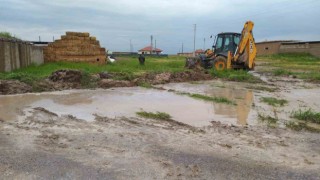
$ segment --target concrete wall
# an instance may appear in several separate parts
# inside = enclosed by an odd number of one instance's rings
[[[33,46],[32,44],[26,42],[13,40],[4,39],[0,39],[0,72],[9,72],[15,69],[19,69],[19,68],[28,66],[32,63],[41,64],[44,62],[43,57],[43,49],[40,47]]]
[[[44,63],[44,59],[43,48],[45,47],[39,46],[32,46],[31,51],[31,63],[34,63],[40,65],[38,64],[42,64]]]
[[[256,43],[257,51],[257,55],[269,55],[281,53],[309,53],[317,57],[320,57],[320,41],[301,42],[293,41],[265,41],[267,42],[262,42]]]
[[[277,54],[279,53],[279,49],[280,49],[281,42],[277,41],[273,41],[269,42],[266,42],[256,43],[257,51],[257,55],[268,55]]]
[[[289,43],[282,43],[279,49],[279,52],[282,53],[309,53],[317,57],[320,57],[320,41],[315,41],[313,42],[307,42]]]

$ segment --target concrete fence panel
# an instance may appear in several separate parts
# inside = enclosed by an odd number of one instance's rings
[[[317,57],[320,57],[320,41],[313,41],[309,42],[305,42],[287,43],[282,43],[280,47],[280,53],[309,53]]]
[[[13,70],[28,66],[32,63],[38,64],[42,64],[44,62],[43,55],[43,49],[44,48],[35,46],[27,42],[21,41],[4,39],[0,39],[0,72],[9,72]]]

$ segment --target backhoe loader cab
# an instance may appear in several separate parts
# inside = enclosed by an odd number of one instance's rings
[[[217,56],[223,56],[227,58],[228,56],[228,51],[229,51],[233,54],[235,54],[236,49],[239,44],[241,35],[240,33],[235,33],[230,32],[226,33],[221,33],[216,36],[214,44],[212,47],[213,47],[214,54]]]

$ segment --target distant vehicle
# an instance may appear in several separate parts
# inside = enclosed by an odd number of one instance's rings
[[[117,60],[116,59],[114,56],[110,55],[111,56],[107,56],[107,60],[112,63],[113,63]]]

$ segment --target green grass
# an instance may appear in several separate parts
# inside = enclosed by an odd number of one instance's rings
[[[185,58],[178,56],[171,56],[167,57],[146,57],[146,61],[144,66],[139,65],[137,57],[119,57],[115,63],[111,63],[104,65],[90,64],[86,63],[64,62],[53,62],[40,65],[33,64],[27,67],[19,69],[9,73],[0,73],[0,79],[16,79],[30,84],[32,81],[36,81],[40,79],[43,79],[51,75],[52,72],[63,69],[70,69],[79,70],[85,73],[92,74],[102,72],[116,73],[114,79],[119,80],[132,80],[141,75],[145,73],[180,72],[187,71],[184,67],[185,63]],[[217,78],[221,78],[226,80],[246,82],[259,82],[259,80],[250,74],[246,71],[239,70],[235,70],[219,71],[211,70],[212,75]]]
[[[136,112],[137,115],[141,117],[152,119],[162,120],[166,120],[171,119],[171,116],[168,114],[164,112],[160,112],[152,113],[154,112],[139,111],[141,112]]]
[[[107,71],[112,72],[133,72],[137,73],[152,72],[160,73],[161,72],[180,72],[185,70],[184,68],[185,60],[183,57],[175,56],[169,56],[168,58],[160,57],[162,58],[154,57],[146,57],[146,61],[144,66],[139,65],[138,60],[136,57],[124,57],[120,58],[120,60],[113,64],[108,64],[106,68]]]
[[[168,114],[164,112],[155,112],[157,113],[142,111],[138,111],[140,112],[136,112],[137,115],[144,118],[159,120],[167,122],[171,124],[179,126],[183,126],[183,127],[187,128],[193,132],[197,132],[204,133],[206,132],[202,129],[197,128],[187,124],[177,121],[173,120],[171,116],[171,115]]]
[[[201,99],[201,100],[214,102],[219,103],[223,103],[233,105],[238,105],[235,102],[228,99],[224,97],[216,97],[208,96],[200,94],[196,94],[181,92],[177,92],[177,94],[182,95],[186,95],[193,98],[197,99]]]
[[[277,123],[278,119],[270,116],[269,115],[267,116],[263,115],[259,113],[258,115],[258,119],[263,122],[267,122],[268,125],[273,125]]]
[[[306,130],[312,132],[320,133],[320,129],[313,127],[309,126],[307,123],[303,122],[296,122],[290,121],[286,123],[285,124],[286,127],[296,131]]]
[[[226,80],[242,82],[253,82],[251,83],[261,82],[261,80],[255,77],[247,71],[241,70],[228,70],[222,71],[212,70],[211,73],[214,77],[220,78]]]
[[[313,132],[317,132],[320,133],[320,128],[319,128],[315,126],[310,126],[312,125],[308,123],[311,123],[320,124],[320,112],[316,112],[311,109],[305,110],[301,110],[301,109],[297,111],[293,111],[291,114],[291,117],[297,119],[297,121],[290,121],[285,124],[286,126],[287,127],[293,130],[298,131],[305,130]],[[301,121],[298,121],[299,120]]]
[[[150,84],[151,83],[146,82],[143,82],[138,84],[141,88],[142,87],[149,89],[154,87]]]
[[[74,69],[89,73],[110,72],[120,73],[120,78],[125,79],[132,79],[136,75],[142,74],[146,72],[179,72],[184,71],[184,58],[180,57],[172,56],[173,57],[165,58],[147,57],[146,62],[144,66],[140,66],[137,59],[132,57],[127,57],[119,58],[120,60],[113,64],[101,65],[84,63],[64,62],[56,62],[43,64],[38,66],[34,64],[28,67],[19,69],[9,73],[0,73],[0,79],[16,79],[21,80],[28,81],[28,79],[40,78],[44,78],[48,76],[53,72],[57,70],[64,69]]]
[[[271,97],[263,97],[262,96],[261,101],[266,103],[272,106],[283,106],[288,103],[288,101],[283,99],[278,99]]]
[[[300,130],[305,129],[306,125],[306,123],[296,122],[290,121],[286,123],[285,122],[286,127],[287,127],[293,130],[298,131],[302,131]]]
[[[265,67],[263,71],[270,72],[276,76],[285,76],[294,75],[298,78],[307,80],[311,81],[320,82],[320,73],[319,69],[320,63],[320,58],[311,55],[307,53],[287,53],[285,54],[281,54],[265,56],[258,56],[257,58],[257,62],[262,61],[260,62],[264,62]]]
[[[9,73],[0,73],[0,79],[3,79],[8,80],[6,79],[14,80],[18,80],[25,83],[30,84],[31,84],[36,81],[41,79],[43,77],[36,76],[38,75],[31,74],[24,72],[13,72]]]
[[[82,87],[88,88],[92,88],[96,87],[97,81],[92,79],[90,73],[84,71],[82,74],[81,82],[80,82]]]
[[[291,75],[292,75],[294,74],[290,71],[283,69],[277,69],[273,71],[273,73],[275,76],[279,76],[288,75],[286,76]]]
[[[272,88],[264,86],[250,85],[251,86],[246,86],[246,88],[254,90],[266,91],[270,92],[274,92],[279,89],[275,88]]]
[[[305,110],[301,110],[301,109],[297,111],[293,111],[291,116],[296,119],[308,122],[317,123],[315,124],[320,124],[320,112],[315,112],[311,109]]]

